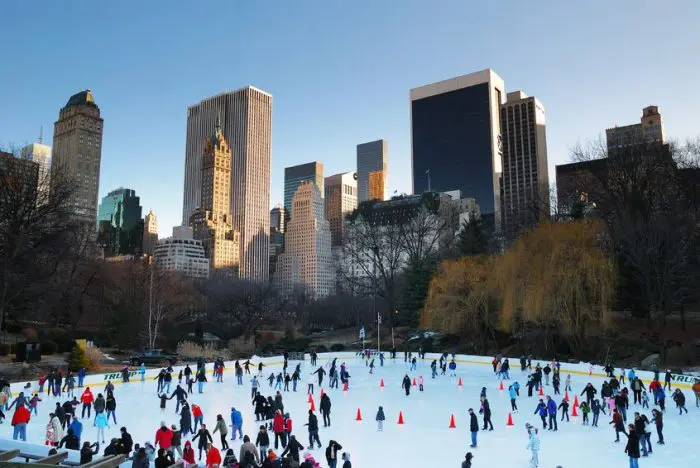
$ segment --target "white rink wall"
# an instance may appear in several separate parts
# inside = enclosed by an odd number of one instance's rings
[[[592,370],[592,376],[599,377],[606,377],[602,366],[581,362],[576,364],[568,363],[561,363],[561,374],[589,375]],[[109,380],[115,385],[121,384],[121,373],[117,372],[86,375],[83,386],[104,386]],[[491,366],[493,356],[481,356],[457,354],[455,358],[457,364],[474,364]],[[331,352],[318,354],[318,360],[322,362],[337,358],[339,362],[361,359],[356,352]],[[700,381],[700,377],[685,374],[672,374],[673,386],[691,390],[693,383]],[[252,371],[257,371],[258,364],[281,365],[283,361],[283,356],[260,357],[254,355],[250,357]],[[635,370],[636,375],[646,384],[652,381],[654,374],[650,371]],[[11,384],[11,392],[15,395],[20,391],[25,391],[26,381]],[[155,380],[161,368],[146,369],[145,380]],[[520,372],[520,367],[519,357],[509,357],[511,371]],[[141,379],[137,368],[130,366],[130,380],[136,381]],[[232,374],[234,367],[235,361],[226,361],[224,373]],[[425,362],[440,358],[441,353],[426,353]],[[185,368],[186,363],[173,366],[175,379],[181,369]],[[206,367],[209,375],[213,375],[213,363],[207,363]],[[533,367],[539,362],[543,368],[548,361],[538,360],[533,359]],[[31,390],[38,390],[38,381],[31,381]],[[403,361],[403,352],[397,352],[396,360]],[[385,360],[389,359],[389,351],[384,351]],[[621,371],[619,367],[614,371],[618,378]],[[660,373],[660,380],[663,381],[665,370]],[[305,356],[305,362],[309,361],[308,352]],[[625,379],[629,370],[628,367],[625,371]],[[241,366],[246,359],[240,359]],[[196,363],[190,366],[195,367]],[[451,359],[451,353],[448,358]]]

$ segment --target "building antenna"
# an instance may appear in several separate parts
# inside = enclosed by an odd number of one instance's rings
[[[43,144],[43,125],[40,127],[40,131],[39,140],[38,140],[40,144]]]

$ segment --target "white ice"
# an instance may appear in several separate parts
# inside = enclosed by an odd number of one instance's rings
[[[336,439],[351,456],[353,468],[459,467],[467,451],[473,451],[473,467],[527,467],[529,458],[525,422],[529,422],[539,428],[540,419],[534,413],[538,397],[527,398],[526,374],[520,373],[518,359],[511,359],[511,380],[518,380],[523,387],[518,402],[520,413],[513,414],[514,426],[506,426],[510,405],[507,390],[502,391],[490,365],[458,363],[457,372],[464,382],[460,389],[455,378],[440,376],[434,380],[430,378],[430,358],[419,362],[417,372],[410,372],[401,352],[396,360],[386,359],[384,367],[377,366],[372,376],[362,360],[344,353],[337,363],[347,362],[351,380],[349,392],[327,388],[327,375],[323,386],[332,399],[332,427],[324,428],[319,412],[320,437],[324,448],[311,451],[325,468],[324,449],[330,439]],[[618,467],[629,466],[624,449],[626,442],[622,434],[620,443],[613,443],[614,431],[609,424],[610,416],[601,415],[598,428],[582,425],[580,416],[569,423],[560,422],[558,432],[539,431],[541,443],[540,468],[554,468],[559,465],[565,468]],[[155,381],[140,382],[135,376],[130,384],[116,384],[117,424],[106,430],[107,439],[119,436],[119,427],[126,426],[137,444],[152,441],[162,419],[170,425],[179,423],[174,400],[170,400],[164,418],[159,408]],[[700,467],[700,457],[695,446],[700,415],[692,392],[684,387],[689,413],[680,417],[669,394],[664,431],[666,446],[656,445],[656,430],[652,427],[653,455],[639,460],[640,467]],[[243,431],[254,441],[258,430],[250,397],[250,378],[246,374],[243,386],[237,386],[231,365],[225,374],[223,383],[215,383],[210,376],[203,394],[193,393],[188,400],[202,406],[205,424],[213,431],[218,413],[230,424],[230,410],[233,405],[242,411],[244,419]],[[308,408],[306,382],[313,369],[307,361],[302,363],[303,376],[297,392],[283,392],[285,411],[290,413],[298,440],[306,447],[308,440],[305,426]],[[468,408],[478,411],[480,389],[487,388],[495,431],[478,431],[478,448],[470,449]],[[58,400],[44,396],[37,416],[33,415],[27,429],[28,442],[43,445],[48,414]],[[401,380],[406,373],[411,377],[424,376],[425,392],[413,388],[407,398],[401,388]],[[592,381],[599,391],[603,378],[572,374],[573,393],[579,395],[586,382]],[[12,437],[11,413],[0,427],[0,443]],[[383,406],[387,418],[383,432],[377,432],[375,417],[378,405]],[[82,441],[94,441],[97,431],[90,420],[84,422]],[[281,371],[281,364],[264,368],[264,377]],[[263,396],[274,395],[266,380],[261,379]],[[642,407],[630,404],[628,420]],[[329,362],[333,354],[319,356],[320,365]],[[451,414],[456,418],[457,429],[448,429]],[[241,441],[229,442],[237,456]],[[104,392],[104,386],[92,385],[93,393]],[[403,411],[404,425],[397,425],[399,411]],[[355,421],[357,409],[361,410],[363,421]],[[562,388],[567,373],[565,364],[562,368]],[[318,408],[319,395],[317,387],[314,399]],[[298,361],[290,361],[289,370],[293,370]],[[220,443],[217,433],[213,438],[218,448]],[[545,389],[546,394],[553,393],[551,386]],[[172,389],[178,381],[175,373]],[[382,378],[386,388],[379,388]],[[650,409],[645,412],[651,420]],[[559,403],[561,395],[554,398]]]

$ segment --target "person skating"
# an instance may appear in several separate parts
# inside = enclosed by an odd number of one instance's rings
[[[323,378],[326,372],[324,368],[321,366],[314,372],[311,374],[317,374],[318,376],[318,386],[320,387],[322,386]]]
[[[327,393],[324,393],[321,398],[319,408],[323,418],[324,427],[329,427],[331,424],[330,416],[331,410],[331,401]]]
[[[565,380],[565,391],[572,391],[571,382],[571,375],[569,374],[567,374],[567,376]]]
[[[105,412],[106,407],[106,403],[105,399],[101,393],[98,393],[98,395],[93,404],[93,408],[95,412],[95,418],[100,414]]]
[[[106,400],[105,402],[106,414],[108,421],[111,415],[113,419],[115,425],[117,424],[116,417],[116,400],[112,392],[108,392]]]
[[[643,409],[644,408],[649,408],[649,397],[645,389],[644,391],[643,389],[641,399]]]
[[[237,433],[242,440],[243,435],[242,430],[243,419],[241,412],[234,407],[231,408],[230,418],[232,423],[231,428],[232,426],[232,431],[231,440],[234,441],[236,440],[236,435]]]
[[[676,388],[672,395],[672,398],[676,404],[676,406],[679,410],[679,415],[682,415],[684,410],[687,415],[688,411],[685,406],[686,402],[685,396],[679,388]]]
[[[555,395],[560,394],[560,389],[559,391],[560,383],[560,377],[559,372],[554,372],[552,379],[552,384],[554,389],[554,393]]]
[[[590,382],[589,382],[584,388],[581,393],[580,396],[584,396],[585,395],[587,403],[591,405],[595,395],[596,395],[597,391]]]
[[[471,443],[470,448],[477,448],[477,436],[479,429],[479,423],[477,417],[472,408],[469,408],[468,412],[470,417],[470,427]]]
[[[90,463],[92,460],[94,455],[97,455],[99,452],[99,443],[97,442],[91,444],[87,441],[82,444],[82,448],[80,450],[80,465],[84,465]]]
[[[638,461],[640,457],[640,441],[637,433],[633,424],[629,424],[628,429],[629,431],[627,444],[625,448],[625,452],[629,457],[629,468],[639,468]]]
[[[375,419],[377,423],[377,430],[380,432],[384,431],[383,430],[383,424],[386,418],[385,417],[384,411],[382,406],[379,406],[378,409]]]
[[[161,422],[161,426],[156,432],[155,436],[154,445],[156,448],[160,446],[160,448],[167,450],[171,450],[172,444],[172,440],[174,436],[174,432],[166,426],[165,422]]]
[[[549,386],[549,377],[552,370],[552,369],[549,364],[546,364],[543,370],[544,375],[545,379],[545,385]]]
[[[671,386],[672,376],[671,371],[667,369],[665,376],[664,382],[663,389],[664,390],[668,389],[669,391],[672,390]]]
[[[481,405],[480,412],[483,416],[483,430],[493,431],[493,425],[491,419],[491,411],[489,402],[487,398],[483,397],[481,400]]]
[[[473,456],[471,452],[467,452],[465,456],[465,460],[462,463],[461,468],[471,468],[472,466],[472,462]]]
[[[66,436],[65,436],[59,441],[58,446],[59,449],[65,446],[67,449],[76,450],[80,450],[80,439],[76,436],[71,428],[68,428]]]
[[[312,451],[313,447],[315,441],[320,449],[322,446],[319,438],[318,431],[318,421],[316,416],[312,410],[308,410],[308,422],[304,425],[308,427],[309,439],[309,449]]]
[[[635,432],[637,434],[642,451],[642,456],[647,457],[651,449],[650,441],[647,447],[647,437],[646,426],[648,422],[649,422],[645,415],[643,418],[638,412],[634,412],[634,421],[633,423]]]
[[[173,464],[174,464],[174,459],[171,453],[162,448],[158,450],[158,454],[154,462],[155,468],[166,468]]]
[[[558,431],[557,418],[557,405],[555,401],[549,395],[546,398],[547,411],[549,418],[548,422],[549,424],[548,430],[552,431]]]
[[[315,379],[313,374],[310,374],[310,375],[307,381],[307,394],[313,394],[314,392],[314,385],[316,380]]]
[[[179,413],[180,406],[185,404],[187,400],[187,392],[178,384],[176,388],[168,398],[169,399],[176,398],[176,406],[175,413]]]
[[[508,387],[509,397],[510,397],[511,409],[513,412],[517,413],[518,411],[517,402],[516,404],[517,393],[512,384]]]
[[[657,444],[664,445],[665,443],[663,435],[663,413],[656,409],[652,409],[652,421],[656,426],[658,441],[657,439]]]
[[[105,444],[105,429],[110,427],[105,413],[104,411],[96,414],[94,424],[97,428],[97,440],[99,441],[101,436],[102,443]]]
[[[561,411],[561,420],[563,423],[565,416],[568,423],[569,421],[569,402],[564,399],[563,398],[558,407]]]
[[[299,443],[294,435],[291,435],[288,442],[287,446],[282,453],[281,456],[283,458],[288,454],[294,461],[299,462],[300,460],[299,454],[301,450],[304,450],[304,447]]]
[[[547,429],[547,421],[546,423],[547,415],[547,406],[544,402],[543,399],[539,399],[539,402],[534,413],[533,414],[539,415],[542,421],[543,427],[543,429]]]
[[[123,449],[123,453],[127,455],[131,452],[133,445],[133,439],[131,435],[127,431],[126,427],[121,427],[120,432],[121,436],[120,437],[120,445]]]
[[[79,442],[80,441],[82,434],[83,426],[81,422],[76,418],[74,418],[68,426],[69,428],[77,438]]]
[[[192,412],[192,416],[194,417],[194,425],[193,432],[197,432],[197,428],[199,424],[203,424],[203,413],[200,406],[196,404],[192,404],[191,408]]]
[[[583,417],[583,425],[588,425],[589,423],[589,414],[591,410],[586,401],[580,403],[579,407],[581,410]]]
[[[342,446],[335,441],[334,440],[330,440],[325,452],[326,459],[330,468],[337,468],[338,455],[338,451],[342,450]]]
[[[218,467],[221,463],[222,460],[220,452],[211,442],[207,447],[206,462],[206,467]]]
[[[408,375],[406,374],[404,378],[402,380],[402,387],[405,391],[405,395],[408,396],[410,395],[411,383],[411,381]]]
[[[260,461],[259,453],[254,444],[250,440],[249,436],[245,435],[243,439],[243,443],[241,446],[239,454],[239,460],[243,467],[247,467],[247,460],[254,460],[256,463]]]
[[[450,374],[451,377],[456,377],[456,363],[454,359],[454,357],[450,362],[449,364]]]
[[[662,412],[665,412],[665,401],[666,397],[664,389],[660,386],[659,385],[656,390],[655,396],[657,403],[661,409]]]
[[[341,459],[343,462],[342,468],[352,468],[352,465],[350,460],[351,458],[350,454],[346,452],[343,452]]]
[[[526,449],[531,451],[531,458],[529,464],[530,468],[537,468],[539,464],[538,454],[540,449],[540,441],[538,436],[536,428],[527,423],[526,427],[528,435],[528,443]]]
[[[267,451],[269,447],[270,443],[269,436],[265,425],[260,425],[258,434],[257,435],[255,444],[258,448],[261,461],[262,460],[266,459],[267,455]]]
[[[206,454],[208,444],[213,443],[212,437],[210,433],[207,429],[205,424],[202,424],[200,429],[192,439],[192,443],[199,438],[198,445],[198,460],[202,461],[201,460],[203,450]]]
[[[700,407],[700,380],[696,380],[692,387],[692,391],[694,392],[696,401],[696,407]]]
[[[286,446],[286,433],[284,421],[284,417],[281,411],[277,410],[274,416],[272,426],[275,438],[275,450],[279,449],[280,440],[283,450]]]
[[[183,438],[190,434],[193,434],[194,432],[192,429],[192,416],[191,411],[189,406],[186,402],[181,409],[180,416],[180,427]]]
[[[159,406],[161,415],[164,415],[165,413],[168,397],[165,393],[162,393],[157,395],[159,399]]]
[[[204,369],[202,369],[197,372],[196,378],[198,389],[198,393],[203,393],[204,384],[208,381],[207,380],[206,374]]]
[[[628,436],[627,432],[625,430],[623,419],[617,408],[613,410],[613,415],[612,419],[609,424],[612,424],[614,427],[616,435],[616,439],[615,442],[619,442],[619,433],[623,432],[622,433]]]
[[[227,440],[228,431],[227,426],[221,414],[218,414],[217,417],[216,425],[213,432],[215,434],[219,431],[220,437],[222,450],[227,450],[229,447]]]

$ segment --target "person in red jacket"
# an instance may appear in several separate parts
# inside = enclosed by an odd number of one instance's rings
[[[191,405],[192,414],[194,417],[194,427],[193,432],[196,433],[197,431],[198,424],[203,424],[203,413],[199,405],[195,404]]]
[[[172,452],[172,440],[174,435],[173,431],[168,428],[163,421],[160,428],[156,433],[155,438],[155,447],[159,446],[167,451]]]
[[[286,434],[286,438],[288,441],[290,437],[292,432],[293,424],[292,420],[289,414],[290,413],[285,413],[284,418],[285,416],[285,422],[284,420]]]
[[[183,451],[182,459],[187,463],[185,464],[194,465],[195,463],[195,454],[190,442],[191,441],[186,441],[184,450]]]
[[[23,406],[17,406],[15,411],[13,415],[11,424],[13,427],[13,440],[21,439],[21,440],[26,442],[26,427],[30,419],[30,410]]]
[[[206,467],[211,468],[218,467],[221,463],[222,459],[219,450],[210,443],[208,445],[208,449],[206,457]]]
[[[275,436],[275,449],[280,448],[278,443],[281,439],[282,447],[285,448],[286,446],[286,440],[285,425],[284,418],[280,410],[276,410],[273,420],[273,429]]]
[[[94,397],[89,387],[87,387],[83,393],[80,398],[83,406],[82,409],[82,414],[81,418],[85,419],[85,413],[87,408],[88,419],[91,417],[91,412],[92,404],[94,400]]]

